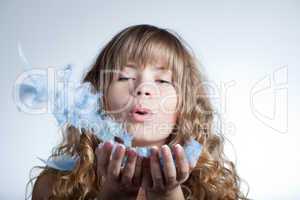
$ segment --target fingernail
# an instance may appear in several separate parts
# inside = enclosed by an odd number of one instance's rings
[[[181,150],[182,148],[183,147],[179,144],[176,144],[175,147],[177,150]]]
[[[112,141],[107,141],[103,143],[103,146],[107,149],[111,147],[112,145],[113,147],[113,145]]]
[[[114,141],[113,140],[109,140],[109,141],[106,142],[113,145],[114,143]]]
[[[155,153],[156,152],[158,148],[155,146],[151,146],[150,149],[151,153],[154,152]]]
[[[119,143],[118,146],[120,149],[125,149],[125,146],[124,145]]]
[[[130,157],[134,157],[136,154],[136,153],[135,149],[131,148],[129,148],[127,153],[128,153],[129,158]]]
[[[169,149],[168,151],[169,147],[167,145],[163,145],[161,148],[161,154],[165,156],[166,154],[167,156]]]
[[[168,147],[167,145],[163,145],[162,147],[162,151],[167,151]]]
[[[114,143],[111,141],[109,141],[109,144],[112,145],[112,149],[111,153],[112,155],[116,152],[114,151],[117,151],[119,144],[118,143]]]
[[[124,150],[125,148],[126,147],[122,144],[116,143],[118,144],[114,145],[116,149],[117,152],[121,152],[123,148]]]
[[[174,152],[176,155],[180,154],[183,150],[182,146],[180,144],[176,144],[175,146],[174,144]]]

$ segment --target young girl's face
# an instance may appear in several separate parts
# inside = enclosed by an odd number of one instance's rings
[[[124,122],[128,132],[134,136],[133,145],[136,146],[151,146],[153,145],[160,146],[164,144],[166,139],[171,132],[176,122],[176,105],[178,100],[175,88],[172,82],[172,71],[158,64],[149,64],[143,67],[137,65],[131,62],[122,67],[120,71],[116,72],[116,75],[109,87],[107,97],[110,113],[119,121]]]

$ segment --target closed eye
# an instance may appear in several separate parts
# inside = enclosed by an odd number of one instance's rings
[[[135,80],[135,78],[125,77],[120,77],[119,76],[118,81],[126,81],[131,79]],[[159,79],[160,80],[155,80],[160,83],[173,84],[170,82],[165,80]]]
[[[160,80],[162,79],[158,80],[156,80],[160,83],[164,83],[171,84],[171,82],[164,80]]]
[[[135,78],[125,77],[119,77],[118,81],[125,81],[130,79],[134,79]]]

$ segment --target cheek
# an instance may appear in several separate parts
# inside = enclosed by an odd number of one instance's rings
[[[165,91],[165,95],[161,98],[160,103],[160,109],[162,117],[169,122],[174,122],[176,121],[177,113],[176,107],[178,99],[177,95],[175,90],[167,90],[169,91]]]
[[[163,90],[161,94],[165,94],[161,97],[160,102],[160,107],[163,112],[167,114],[172,114],[176,112],[176,106],[178,99],[177,94],[175,90],[176,89],[170,89],[165,91],[164,92]]]
[[[130,96],[128,91],[126,88],[115,85],[112,85],[109,90],[108,93],[108,97],[107,99],[110,110],[114,111],[121,112],[128,107],[128,102],[130,102]]]

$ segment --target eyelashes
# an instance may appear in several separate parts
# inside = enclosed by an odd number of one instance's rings
[[[171,84],[171,82],[163,80],[155,80],[161,83],[164,83]]]
[[[129,79],[135,80],[135,78],[125,77],[120,77],[119,76],[118,81],[126,81],[131,80]],[[156,79],[156,82],[168,84],[173,84],[169,81],[163,80],[162,79],[158,79],[157,81]]]
[[[119,76],[118,81],[126,81],[130,79],[135,79],[133,78],[124,77],[120,77]]]

